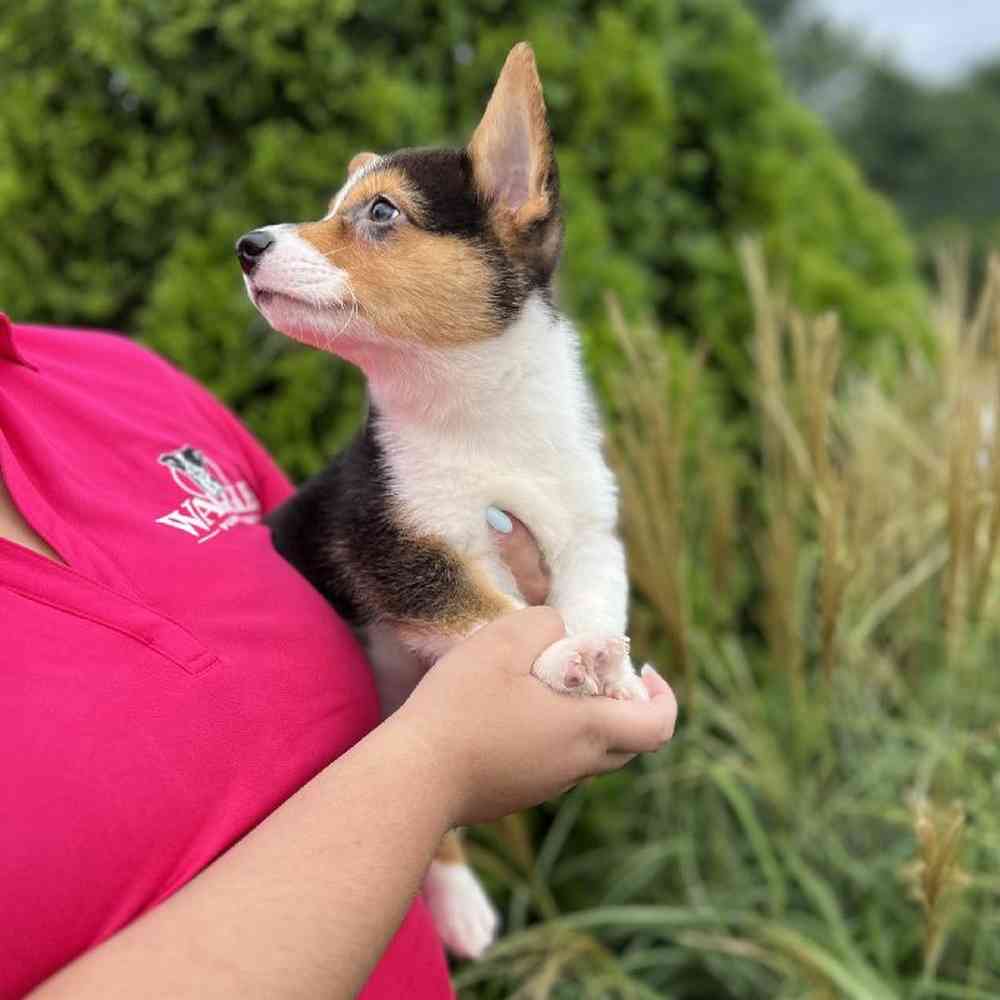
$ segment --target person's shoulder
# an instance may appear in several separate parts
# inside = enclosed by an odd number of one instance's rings
[[[12,327],[18,351],[36,368],[56,398],[62,393],[94,412],[114,412],[115,420],[174,428],[179,439],[194,438],[196,428],[200,441],[209,442],[221,454],[229,447],[245,458],[244,471],[265,510],[270,510],[289,496],[292,487],[272,458],[213,391],[146,346],[120,333],[104,329],[16,324]]]
[[[142,386],[145,393],[152,395],[196,397],[198,404],[204,405],[207,400],[218,405],[211,394],[167,359],[139,341],[120,332],[101,328],[31,324],[14,324],[15,341],[27,359],[50,373],[71,373],[78,378],[89,374],[91,384],[112,390],[117,386]]]
[[[30,358],[42,364],[47,360],[70,361],[87,366],[114,363],[160,370],[165,374],[176,371],[169,363],[155,352],[134,339],[120,332],[99,328],[58,326],[45,324],[15,323],[13,327],[17,343]]]

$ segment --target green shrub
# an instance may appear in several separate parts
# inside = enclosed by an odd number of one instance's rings
[[[734,373],[743,366],[748,307],[732,244],[745,230],[758,232],[804,308],[838,307],[858,358],[871,359],[873,345],[894,345],[920,327],[921,299],[908,244],[889,206],[871,194],[819,124],[784,92],[761,33],[737,0],[626,0],[617,4],[570,0],[423,0],[289,0],[265,5],[219,0],[24,0],[6,10],[0,28],[0,215],[5,227],[0,266],[0,304],[18,318],[115,327],[140,336],[232,402],[295,476],[313,470],[353,425],[361,395],[356,380],[341,367],[269,334],[247,304],[231,249],[235,236],[258,224],[316,217],[358,149],[465,141],[511,43],[525,36],[536,48],[559,150],[569,228],[561,294],[587,330],[594,368],[602,368],[608,338],[601,293],[613,289],[629,316],[651,312],[667,331],[708,340]]]

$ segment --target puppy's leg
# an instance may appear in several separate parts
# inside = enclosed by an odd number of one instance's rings
[[[423,894],[441,938],[450,952],[460,957],[479,958],[495,939],[499,925],[499,917],[474,873],[466,862],[459,832],[455,830],[446,835],[426,875],[423,887]]]
[[[406,619],[380,623],[367,629],[368,645],[384,714],[389,714],[401,705],[426,669],[455,645],[488,622],[522,605],[495,588],[483,566],[427,545],[430,556],[422,565],[420,601],[397,602],[411,611]],[[498,915],[464,856],[458,831],[453,831],[445,836],[424,880],[423,894],[442,940],[451,953],[465,958],[477,958],[494,942],[499,924]],[[407,582],[410,588],[417,583],[413,575]],[[411,612],[419,608],[423,613],[416,617]]]
[[[616,698],[647,700],[648,695],[630,660],[628,641],[625,635],[628,587],[624,549],[620,541],[610,532],[594,532],[574,538],[572,545],[552,562],[553,583],[549,603],[562,613],[569,636],[544,652],[535,665],[535,674],[557,689],[583,694],[601,694]]]
[[[623,553],[613,538],[610,545],[584,545],[584,557],[574,565],[556,567],[555,580],[568,571],[568,579],[555,587],[552,602],[563,614],[570,632],[576,632],[543,652],[533,668],[535,675],[558,690],[571,691],[590,684],[596,693],[615,694],[619,689],[636,697],[646,694],[628,662],[624,630],[626,587]],[[391,627],[393,641],[402,643],[417,654],[417,663],[430,664],[486,623],[524,605],[500,591],[488,566],[462,559],[438,544],[423,542],[420,565],[411,557],[405,583],[410,599],[395,605],[410,612],[398,615]],[[466,865],[457,840],[448,835],[424,880],[424,896],[446,947],[457,956],[479,957],[493,941],[498,927],[497,914],[471,869]],[[383,635],[384,664],[376,666],[385,710],[392,711],[403,701],[421,674],[419,669],[403,675]],[[575,579],[585,581],[593,574],[594,591],[567,585]],[[413,588],[419,584],[419,600],[413,600]],[[391,610],[394,602],[386,599],[381,606]],[[641,695],[628,686],[634,683],[641,689]],[[587,609],[592,609],[593,617],[588,620]],[[393,585],[401,579],[394,573]],[[595,635],[593,629],[606,629]]]
[[[458,830],[451,830],[444,838],[424,879],[423,894],[437,929],[447,949],[456,956],[466,958],[479,958],[494,941],[499,927],[499,917],[474,872],[466,862]],[[400,630],[406,644],[422,662],[432,663],[465,637],[470,635],[489,620],[478,615],[489,613],[493,604],[497,605],[496,617],[505,610],[513,610],[517,605],[511,601],[508,605],[502,595],[485,593],[476,614],[441,622],[436,629],[429,629],[425,624],[405,626]]]
[[[548,603],[561,612],[569,635],[546,649],[533,666],[533,674],[559,692],[578,694],[598,694],[625,699],[647,699],[646,689],[632,668],[625,629],[628,584],[623,546],[610,532],[594,532],[574,540],[571,550],[564,552],[552,567],[553,586]],[[456,586],[446,609],[440,605],[435,621],[413,621],[397,626],[402,640],[430,663],[442,656],[453,646],[490,620],[525,605],[497,588],[495,568],[484,562],[466,561],[460,587]]]

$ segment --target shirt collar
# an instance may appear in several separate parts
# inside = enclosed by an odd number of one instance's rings
[[[18,346],[15,336],[15,328],[6,313],[0,312],[0,359],[19,364],[32,370],[37,371],[36,367],[28,360]]]

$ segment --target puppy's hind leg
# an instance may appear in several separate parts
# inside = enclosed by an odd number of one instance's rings
[[[446,834],[425,878],[423,889],[424,898],[447,950],[458,957],[479,958],[495,940],[499,926],[499,917],[476,876],[466,862],[458,830]]]
[[[398,602],[398,606],[410,613],[368,629],[369,648],[385,715],[399,706],[429,666],[482,626],[521,605],[494,587],[483,567],[452,554],[440,546],[426,545],[420,568],[421,601]],[[499,927],[499,916],[465,858],[458,830],[446,834],[424,879],[423,895],[446,949],[460,958],[479,958],[494,941]],[[416,572],[409,581],[412,586],[416,581]]]

